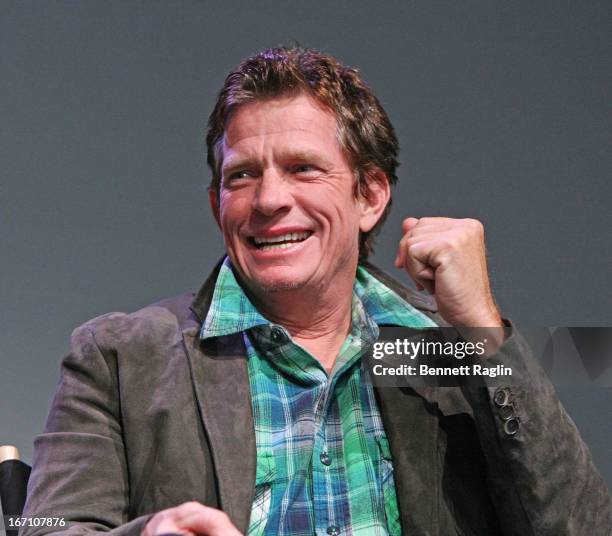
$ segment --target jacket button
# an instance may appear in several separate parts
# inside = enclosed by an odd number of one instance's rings
[[[327,534],[331,536],[338,536],[339,534],[339,530],[337,526],[333,525],[332,525],[327,528]]]
[[[505,406],[500,407],[498,412],[501,418],[505,421],[507,421],[515,417],[513,405],[505,405]]]
[[[516,418],[512,418],[509,420],[505,421],[504,426],[504,432],[508,435],[514,435],[518,432],[519,426],[519,422]]]
[[[327,466],[331,465],[331,459],[327,452],[324,452],[320,454],[320,462]]]
[[[496,406],[501,407],[507,405],[510,400],[510,392],[508,388],[498,388],[494,394],[493,400]]]

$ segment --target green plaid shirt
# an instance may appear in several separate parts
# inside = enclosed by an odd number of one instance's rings
[[[329,376],[317,359],[295,342],[282,326],[272,324],[256,310],[235,279],[230,262],[226,257],[218,276],[210,308],[201,330],[201,338],[207,338],[241,332],[246,346],[257,452],[256,488],[250,517],[249,536],[272,535],[401,535],[391,456],[370,378],[361,364],[361,357],[379,336],[378,325],[397,325],[415,328],[431,327],[435,324],[362,268],[358,268],[353,290],[351,330],[340,351]]]

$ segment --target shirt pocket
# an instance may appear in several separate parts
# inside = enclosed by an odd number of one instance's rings
[[[380,485],[383,499],[383,503],[388,533],[391,536],[401,536],[402,532],[394,479],[394,471],[392,458],[387,438],[383,435],[377,435],[376,440],[379,449],[380,461]]]
[[[254,496],[251,511],[249,526],[247,536],[261,536],[264,534],[270,514],[272,499],[272,484],[276,476],[276,471],[274,457],[271,452],[257,453],[256,479]]]

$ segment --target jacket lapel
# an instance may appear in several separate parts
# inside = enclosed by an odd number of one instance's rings
[[[209,442],[217,480],[220,506],[242,532],[246,533],[248,526],[255,485],[256,449],[250,390],[244,348],[240,349],[241,336],[233,336],[213,341],[213,345],[199,339],[199,329],[192,333],[184,332],[184,340],[189,356],[194,388],[199,407],[201,419]]]
[[[440,473],[438,455],[438,409],[431,388],[391,387],[383,387],[374,385],[381,416],[391,452],[393,462],[395,483],[403,533],[413,536],[433,536],[439,534],[439,511]],[[420,339],[423,332],[416,331],[413,337]],[[381,326],[381,336],[385,328]]]
[[[183,330],[183,338],[189,360],[194,390],[199,407],[202,424],[209,442],[217,481],[220,505],[241,532],[247,532],[255,486],[256,454],[255,437],[245,348],[241,334],[215,338],[202,341],[199,335],[201,324],[206,315],[211,301],[215,283],[222,259],[199,291],[191,306],[194,321]]]
[[[438,501],[439,491],[437,449],[438,423],[425,400],[409,389],[381,387],[377,389],[381,415],[392,456],[395,482],[403,532],[410,535],[431,536],[438,534]]]
[[[426,388],[375,387],[379,408],[392,455],[395,483],[403,533],[413,536],[438,536],[440,532],[440,463],[438,456],[439,410],[434,390]],[[367,261],[364,266],[368,271],[412,305],[431,318],[439,325],[446,325],[444,319],[437,314],[437,305],[433,297],[413,291]],[[423,333],[417,330],[412,337],[419,340]],[[381,326],[381,335],[385,328]],[[416,355],[417,362],[421,356]]]

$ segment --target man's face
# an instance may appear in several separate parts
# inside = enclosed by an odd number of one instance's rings
[[[223,141],[223,159],[218,207],[214,191],[210,196],[211,204],[223,233],[228,254],[245,283],[254,293],[303,288],[322,289],[336,277],[353,278],[358,256],[358,231],[368,231],[376,222],[365,204],[353,198],[354,174],[336,138],[336,122],[332,113],[320,107],[306,95],[253,102],[240,106],[229,121]]]

